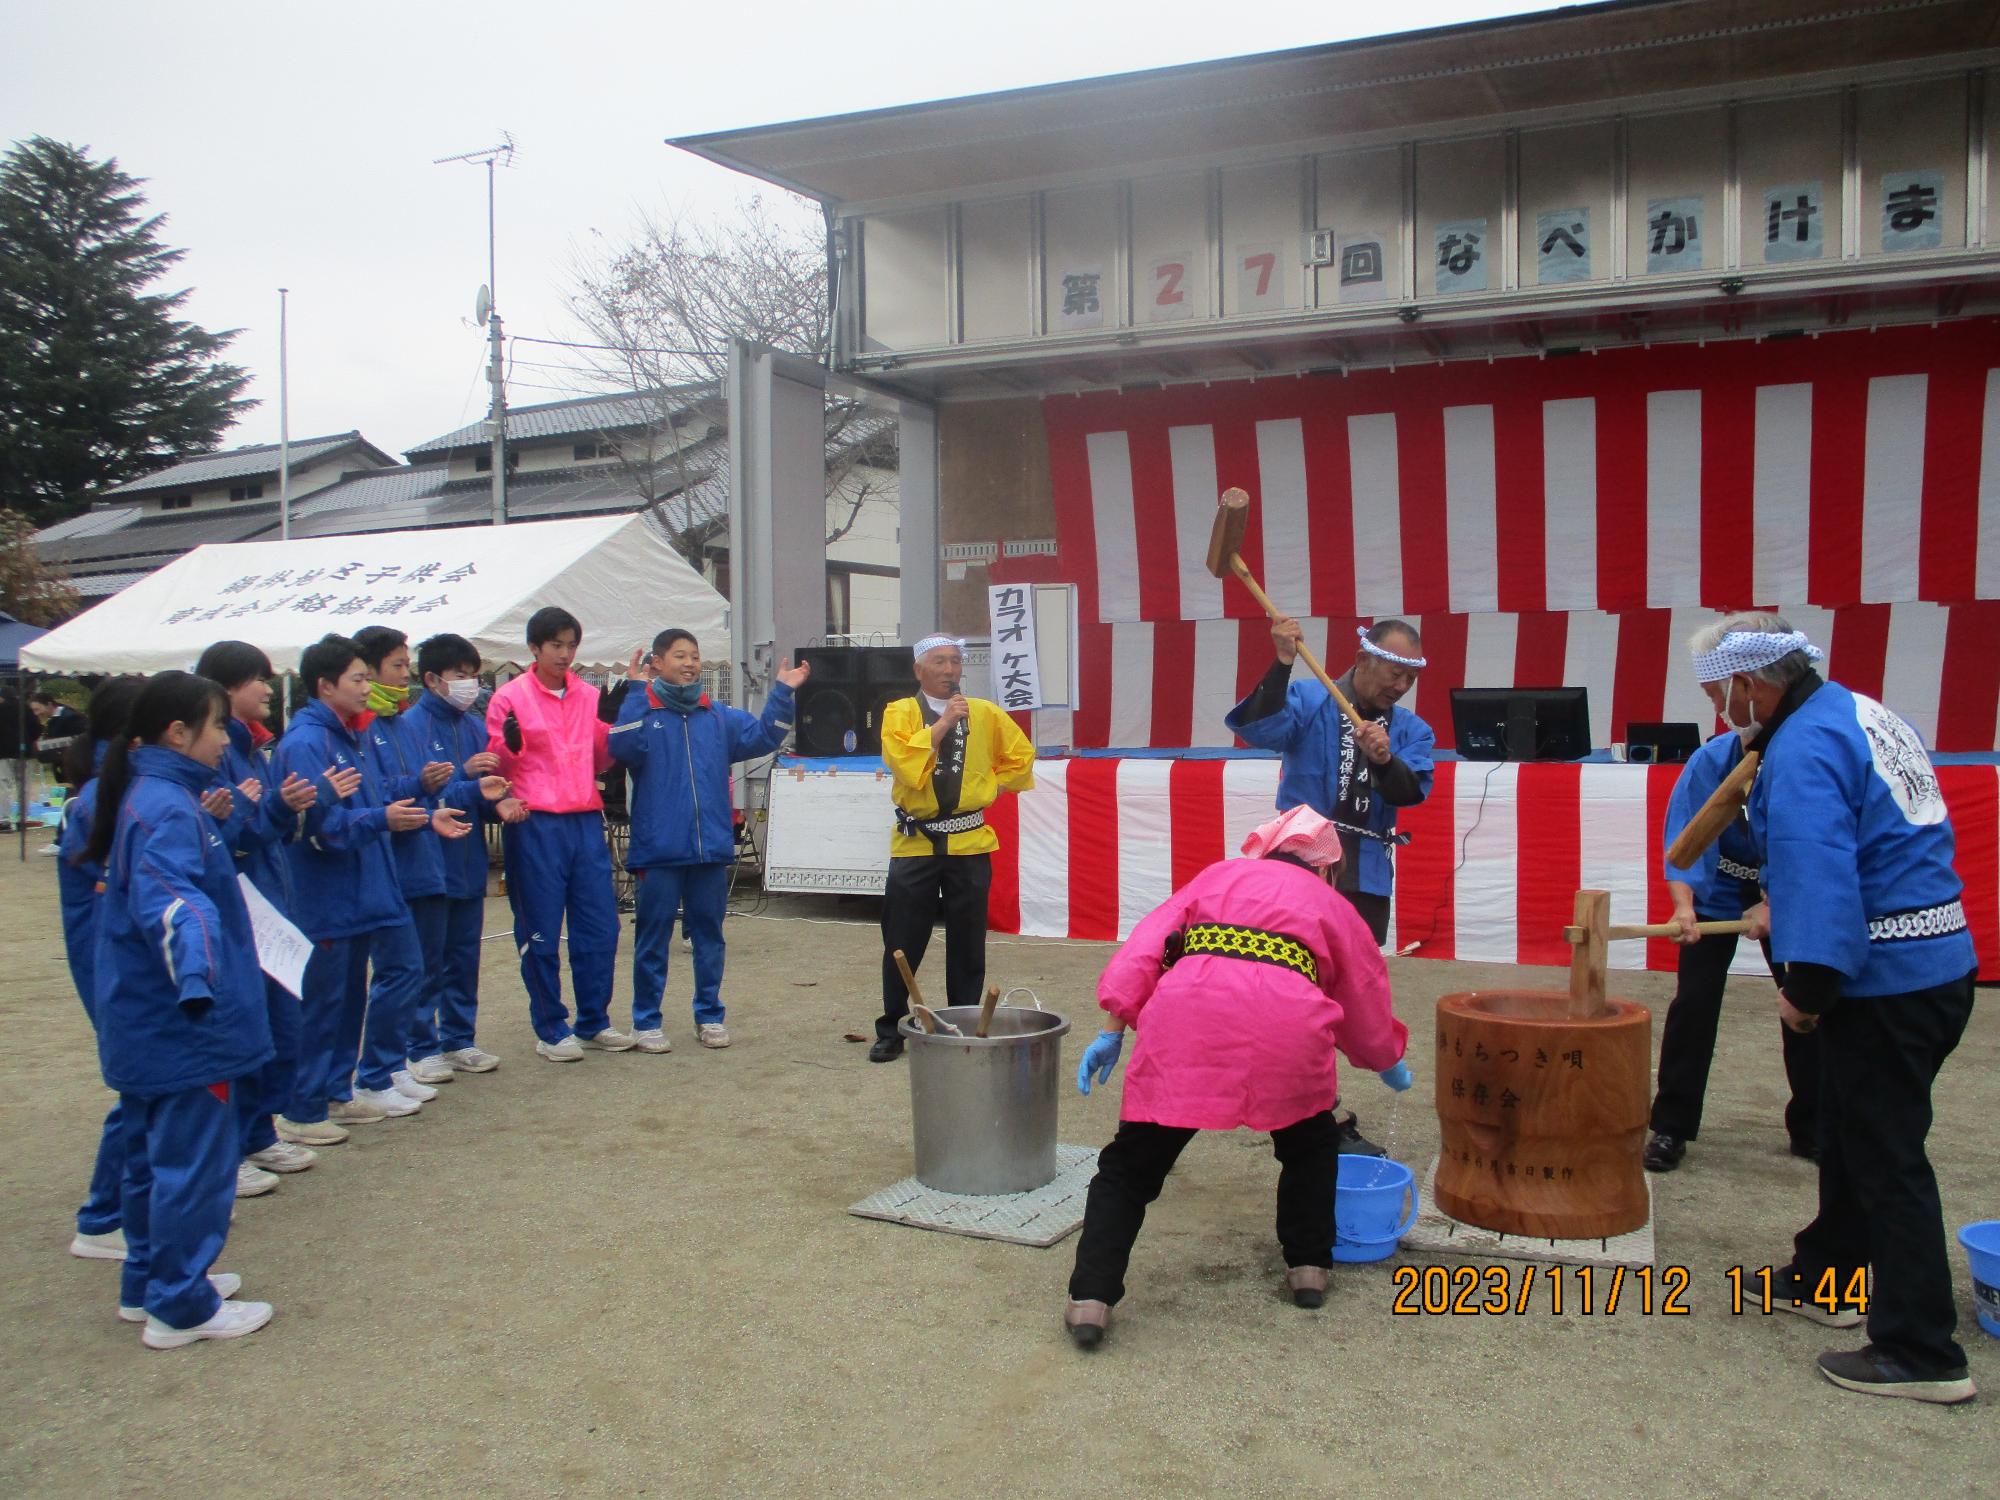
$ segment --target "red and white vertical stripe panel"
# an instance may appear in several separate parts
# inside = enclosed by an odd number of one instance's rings
[[[1689,673],[1686,641],[1716,612],[1692,608],[1605,613],[1593,611],[1415,615],[1430,663],[1405,705],[1428,721],[1443,748],[1454,746],[1449,695],[1456,687],[1586,687],[1594,746],[1626,740],[1631,722],[1712,722],[1712,709]],[[1218,748],[1236,743],[1222,722],[1274,659],[1264,621],[1219,619],[1083,626],[1081,702],[1071,721],[1074,743],[1081,748]],[[1908,719],[1932,748],[1947,752],[1987,752],[2000,745],[2000,600],[1947,606],[1924,603],[1853,606],[1834,611],[1808,606],[1783,609],[1787,617],[1830,653],[1830,674],[1855,690],[1880,699]],[[1307,642],[1337,676],[1354,657],[1356,629],[1366,617],[1303,620]]]
[[[1662,876],[1661,829],[1678,767],[1445,763],[1439,767],[1431,797],[1401,817],[1413,840],[1398,853],[1392,946],[1427,957],[1545,965],[1567,964],[1570,952],[1561,938],[1579,888],[1610,890],[1614,924],[1665,921],[1671,906]],[[989,815],[1000,835],[989,917],[995,931],[1106,941],[1121,939],[1152,909],[1207,864],[1235,855],[1245,834],[1272,815],[1279,768],[1272,760],[1099,759],[1040,762],[1034,791],[998,801]],[[2000,978],[2000,766],[1939,767],[1957,841],[1956,861],[1984,979]],[[1611,945],[1612,967],[1672,970],[1677,956],[1671,943],[1650,939]],[[1762,972],[1755,950],[1739,955],[1738,972]]]
[[[1254,602],[1206,572],[1205,555],[1219,489],[1242,486],[1254,500],[1244,555],[1280,606],[1300,616],[1733,608],[1755,600],[1800,599],[1822,607],[2000,597],[2000,327],[1990,317],[1940,326],[1506,360],[1051,398],[1045,404],[1062,567],[1081,586],[1083,620],[1117,624],[1253,617]]]

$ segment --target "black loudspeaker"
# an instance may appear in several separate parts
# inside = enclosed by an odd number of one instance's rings
[[[806,648],[799,653],[800,660],[810,664],[811,674],[801,690],[798,705],[796,743],[798,753],[811,756],[878,755],[881,750],[881,714],[887,703],[916,694],[911,654],[903,647],[824,646]]]

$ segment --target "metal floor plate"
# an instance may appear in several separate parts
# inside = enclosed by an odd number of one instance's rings
[[[1649,1209],[1646,1223],[1636,1230],[1610,1238],[1576,1239],[1533,1238],[1507,1234],[1461,1223],[1440,1212],[1432,1189],[1440,1161],[1434,1156],[1423,1179],[1416,1222],[1400,1242],[1404,1251],[1440,1251],[1457,1255],[1580,1264],[1653,1266],[1655,1257],[1651,1180],[1647,1177]]]
[[[1084,1216],[1086,1191],[1096,1169],[1098,1149],[1057,1145],[1057,1176],[1045,1186],[1026,1193],[985,1196],[957,1195],[928,1189],[912,1175],[850,1206],[849,1214],[922,1228],[1042,1248],[1050,1247],[1079,1228]]]

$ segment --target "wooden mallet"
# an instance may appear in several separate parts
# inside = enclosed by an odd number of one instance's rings
[[[1239,552],[1247,529],[1249,497],[1242,488],[1230,488],[1221,494],[1207,554],[1207,570],[1218,579],[1234,574],[1273,621],[1283,617],[1241,558]],[[1299,655],[1358,731],[1365,722],[1306,644],[1302,640],[1298,645]]]
[[[1667,863],[1684,869],[1689,868],[1720,836],[1741,812],[1746,803],[1759,766],[1760,754],[1753,750],[1745,753],[1737,766],[1689,821],[1666,853]]]
[[[1611,941],[1675,937],[1681,929],[1674,923],[1610,925],[1610,892],[1583,889],[1576,894],[1573,922],[1564,928],[1564,939],[1573,947],[1570,978],[1570,1015],[1583,1018],[1602,1011],[1606,995],[1606,944]],[[1745,920],[1697,921],[1695,930],[1702,935],[1744,934],[1749,928]]]
[[[974,1034],[978,1038],[987,1038],[992,1018],[1000,998],[1000,992],[997,986],[989,986],[983,1000]]]
[[[927,1034],[936,1034],[938,1029],[934,1014],[924,1002],[915,975],[902,949],[892,951],[892,957],[906,986],[912,1015]]]

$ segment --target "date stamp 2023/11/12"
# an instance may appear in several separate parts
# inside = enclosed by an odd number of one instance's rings
[[[1490,1315],[1524,1316],[1534,1309],[1553,1315],[1615,1316],[1622,1311],[1648,1316],[1689,1316],[1693,1272],[1686,1266],[1610,1266],[1521,1263],[1485,1267],[1401,1264],[1392,1269],[1393,1313],[1401,1316]],[[1815,1307],[1828,1313],[1867,1312],[1868,1290],[1865,1270],[1852,1273],[1844,1281],[1829,1269],[1810,1287],[1769,1266],[1726,1268],[1730,1315],[1769,1315],[1784,1308]]]

